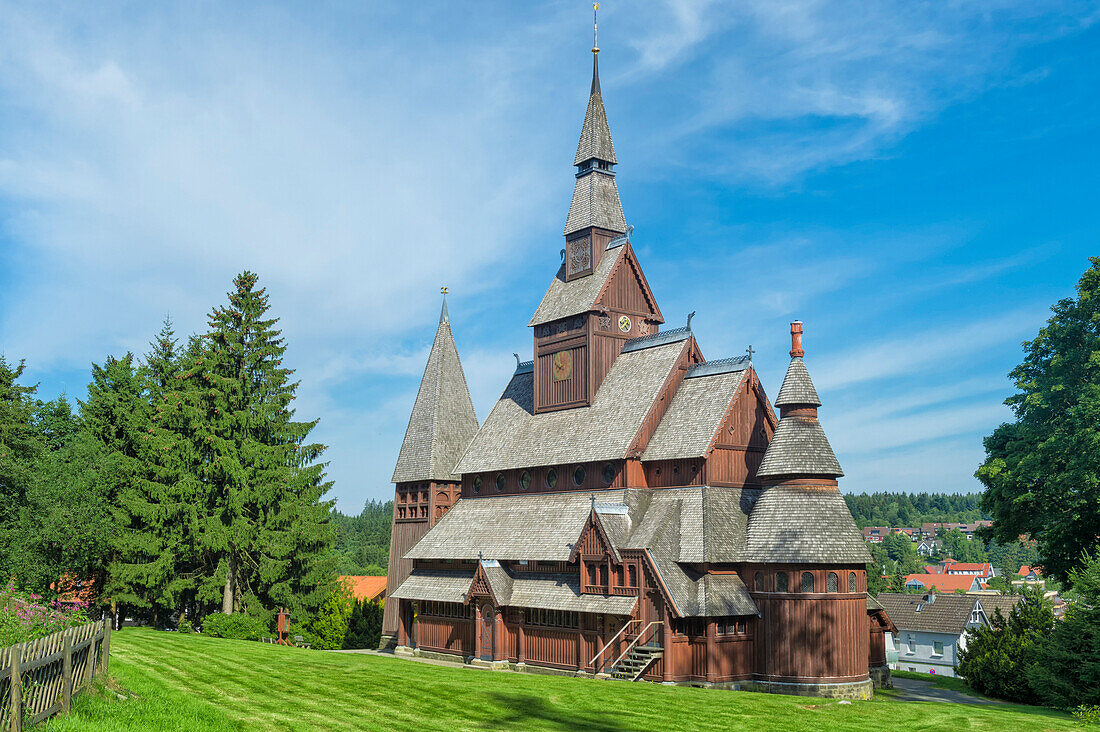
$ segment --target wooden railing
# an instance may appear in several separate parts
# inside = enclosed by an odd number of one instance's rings
[[[0,731],[21,732],[24,724],[34,725],[59,712],[68,712],[73,696],[88,686],[96,673],[106,675],[108,669],[111,625],[109,617],[101,621],[63,630],[40,639],[0,649]]]
[[[638,619],[634,619],[625,624],[599,651],[589,662],[589,665],[593,667],[595,673],[602,673],[606,665],[607,658],[603,659],[604,662],[597,666],[596,661],[602,657],[607,650],[627,632],[630,627],[637,623],[643,622]]]

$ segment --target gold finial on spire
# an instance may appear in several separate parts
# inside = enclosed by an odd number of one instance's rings
[[[592,2],[594,22],[593,24],[594,38],[594,44],[592,50],[593,54],[598,54],[599,50],[597,40],[597,12],[600,6],[599,2]]]
[[[443,285],[440,289],[441,294],[445,295],[449,293],[449,288]]]

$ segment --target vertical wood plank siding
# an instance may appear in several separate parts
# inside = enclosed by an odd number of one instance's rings
[[[412,569],[413,564],[411,560],[403,559],[404,554],[426,533],[429,527],[428,521],[416,522],[402,522],[395,519],[392,524],[387,577],[387,595],[397,589],[408,577]],[[389,635],[396,634],[398,623],[398,603],[385,603],[383,622],[383,633]]]

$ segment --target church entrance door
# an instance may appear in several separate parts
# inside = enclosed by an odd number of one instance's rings
[[[487,661],[493,661],[493,632],[495,617],[495,612],[491,604],[485,604],[482,608],[482,617],[480,659]]]

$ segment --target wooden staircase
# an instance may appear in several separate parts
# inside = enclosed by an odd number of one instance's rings
[[[663,649],[656,645],[636,645],[612,665],[610,674],[612,678],[630,681],[638,681],[645,673],[663,654]]]

